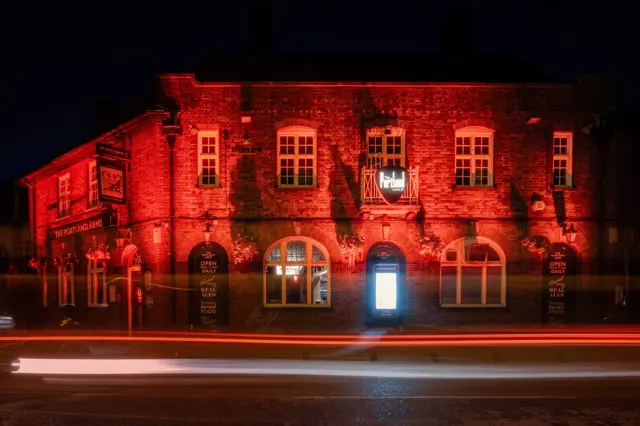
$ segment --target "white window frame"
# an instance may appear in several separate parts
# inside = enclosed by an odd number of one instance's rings
[[[70,173],[66,173],[66,174],[59,176],[57,181],[58,187],[57,186],[58,200],[58,217],[68,217],[71,213],[71,196],[70,177]],[[65,184],[65,190],[63,193],[62,186],[63,181]]]
[[[68,305],[75,306],[75,281],[74,277],[75,265],[71,262],[67,262],[64,264],[58,266],[58,303],[59,307],[67,306]]]
[[[278,130],[277,135],[277,186],[280,188],[315,188],[317,184],[317,133],[315,129],[303,126],[290,126]],[[311,185],[301,185],[299,178],[299,159],[311,159],[313,163],[313,176]],[[281,172],[282,166],[280,161],[284,159],[293,159],[294,167],[294,184],[285,184],[281,183]],[[313,137],[313,154],[299,154],[299,137]],[[281,154],[281,137],[294,137],[294,154]]]
[[[215,131],[202,131],[198,132],[198,153],[197,157],[198,165],[198,186],[205,188],[214,188],[220,186],[220,144],[219,133],[216,129]],[[215,164],[215,170],[216,174],[214,175],[215,181],[213,184],[209,183],[203,183],[203,165],[202,163],[204,159],[213,160]],[[203,138],[211,138],[215,138],[215,154],[207,153],[202,153]]]
[[[552,186],[558,188],[571,188],[573,184],[573,171],[572,167],[573,159],[573,133],[566,131],[556,131],[553,133],[552,146]],[[556,160],[561,161],[566,160],[567,165],[566,169],[567,173],[567,181],[565,185],[559,185],[555,183],[555,169],[556,171],[555,162]],[[555,154],[555,141],[560,138],[567,138],[567,154]]]
[[[454,241],[446,246],[441,255],[440,278],[440,305],[443,307],[462,307],[477,308],[506,307],[506,302],[507,281],[506,278],[506,257],[503,250],[495,243],[488,239],[481,237],[474,238],[461,238]],[[462,303],[462,275],[463,267],[475,267],[482,268],[482,284],[481,303]],[[501,303],[486,304],[487,277],[487,267],[501,267]],[[442,303],[443,285],[443,267],[452,267],[456,266],[456,303]],[[472,262],[467,260],[467,252],[473,244],[488,244],[498,255],[501,261],[496,261]],[[456,261],[450,261],[446,259],[447,251],[456,250]]]
[[[296,236],[282,239],[271,245],[266,252],[264,257],[263,274],[263,303],[265,307],[288,307],[311,308],[326,308],[331,307],[331,260],[328,252],[324,246],[318,242],[309,238]],[[286,304],[286,266],[302,266],[306,267],[307,303]],[[327,283],[327,304],[316,303],[312,300],[313,296],[313,292],[312,267],[319,266],[326,267]],[[281,282],[281,303],[267,303],[267,267],[278,267],[282,267]],[[287,261],[287,244],[292,241],[305,243],[305,247],[306,261]],[[271,252],[276,247],[280,247],[280,261],[277,262],[268,260]],[[320,261],[313,260],[313,249],[314,245],[323,255],[326,260]]]
[[[493,186],[494,180],[494,131],[488,128],[479,126],[471,126],[456,130],[455,134],[454,143],[455,162],[454,163],[454,177],[456,186],[461,187],[476,187],[487,188]],[[470,185],[458,184],[457,179],[457,160],[470,160]],[[476,184],[476,160],[488,160],[488,175],[487,184]],[[489,155],[475,154],[475,138],[489,137]],[[457,151],[457,138],[469,137],[471,142],[469,154],[459,154]]]
[[[107,271],[106,260],[101,260],[89,259],[87,267],[87,282],[88,304],[89,307],[103,307],[108,306],[107,279],[106,281]],[[102,300],[99,300],[100,292],[99,292],[101,286],[102,288]]]
[[[87,208],[89,209],[97,207],[101,205],[98,195],[98,185],[97,164],[95,160],[88,163],[87,174],[87,179],[88,203]]]
[[[390,126],[385,127],[375,127],[367,130],[366,137],[367,169],[378,169],[377,164],[381,164],[380,168],[386,166],[390,160],[400,160],[400,166],[405,167],[406,163],[406,132],[402,128]],[[401,154],[387,154],[387,137],[401,137]],[[376,138],[381,136],[382,140],[382,153],[370,153],[370,138]]]

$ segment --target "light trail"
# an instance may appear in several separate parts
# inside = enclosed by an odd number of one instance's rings
[[[12,337],[0,338],[0,340],[17,341],[74,341],[93,342],[97,341],[183,343],[211,343],[296,346],[353,346],[388,347],[445,346],[472,346],[537,345],[564,346],[593,345],[640,345],[640,336],[631,334],[598,335],[562,334],[555,335],[551,334],[531,335],[526,334],[510,335],[473,335],[462,336],[458,335],[445,336],[433,336],[420,340],[415,339],[387,341],[377,340],[323,340],[291,339],[276,338],[270,339],[256,339],[219,337],[215,335],[211,337],[177,336],[173,337],[165,336],[115,336],[81,335],[31,336]]]
[[[587,364],[579,365],[546,366],[532,365],[513,366],[473,365],[440,366],[390,363],[369,363],[349,361],[322,361],[276,360],[255,360],[143,359],[116,360],[112,359],[64,359],[20,358],[16,365],[19,369],[13,374],[64,376],[125,376],[164,375],[168,376],[183,375],[274,375],[336,377],[409,378],[474,379],[542,379],[640,377],[639,365],[617,364],[604,366]],[[136,381],[123,380],[122,384],[136,385]],[[95,383],[94,379],[87,378],[87,384]]]

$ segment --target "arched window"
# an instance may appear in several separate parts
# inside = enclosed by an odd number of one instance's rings
[[[441,282],[440,301],[442,306],[447,307],[459,306],[480,307],[502,307],[506,305],[506,259],[503,251],[499,246],[486,238],[478,237],[474,238],[462,238],[454,241],[448,245],[442,253],[441,264]]]
[[[316,131],[312,128],[301,126],[289,126],[278,130],[277,137],[278,161],[277,170],[279,187],[316,187]]]
[[[483,127],[475,126],[471,126],[460,129],[456,131],[456,151],[455,160],[456,186],[493,186],[493,130]]]
[[[389,165],[400,166],[405,167],[405,154],[406,150],[405,133],[403,129],[395,127],[375,127],[367,131],[367,167],[371,169],[377,169]]]
[[[264,285],[264,306],[330,306],[331,293],[330,282],[330,259],[327,250],[316,241],[302,237],[290,237],[278,241],[267,250],[265,260]]]

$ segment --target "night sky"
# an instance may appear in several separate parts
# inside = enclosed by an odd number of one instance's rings
[[[206,6],[179,1],[163,6],[164,2],[34,2],[0,0],[0,33],[2,49],[0,72],[1,143],[4,151],[0,158],[0,181],[14,179],[93,137],[99,124],[96,113],[107,106],[125,109],[143,95],[154,89],[158,72],[185,71],[216,52],[247,50],[250,44],[248,9],[253,5],[248,1],[211,2]],[[371,1],[325,0],[312,2],[294,1],[272,2],[272,49],[280,51],[320,50],[329,51],[435,51],[439,49],[441,19],[454,8],[466,5],[473,13],[473,41],[475,50],[511,52],[559,80],[574,80],[581,74],[607,73],[618,75],[626,85],[624,105],[636,109],[634,101],[640,93],[638,62],[630,52],[637,53],[638,25],[635,14],[618,1],[609,1],[591,5],[587,2],[530,0],[481,2],[446,0],[431,5],[424,1]]]

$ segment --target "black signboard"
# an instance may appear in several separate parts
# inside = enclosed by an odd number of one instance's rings
[[[189,263],[190,286],[189,309],[190,324],[200,328],[209,328],[228,325],[228,256],[223,247],[216,243],[202,243],[194,248],[190,254]]]
[[[98,157],[97,163],[98,191],[98,197],[100,201],[115,204],[126,204],[126,169],[125,164],[119,161],[109,161]]]
[[[389,165],[376,170],[376,184],[382,196],[388,204],[394,204],[398,202],[402,196],[407,185],[408,174],[406,169],[402,167]]]
[[[555,243],[550,246],[548,255],[544,264],[542,280],[542,319],[544,323],[567,323],[572,321],[572,314],[574,307],[575,281],[577,269],[577,261],[575,252],[569,245],[562,243]]]
[[[57,228],[51,229],[49,233],[52,240],[66,237],[72,235],[93,230],[117,225],[117,214],[115,210],[101,215],[92,217],[88,219],[70,224]]]
[[[111,157],[124,160],[128,160],[128,153],[124,149],[105,144],[97,143],[96,146],[96,154],[100,156]]]

